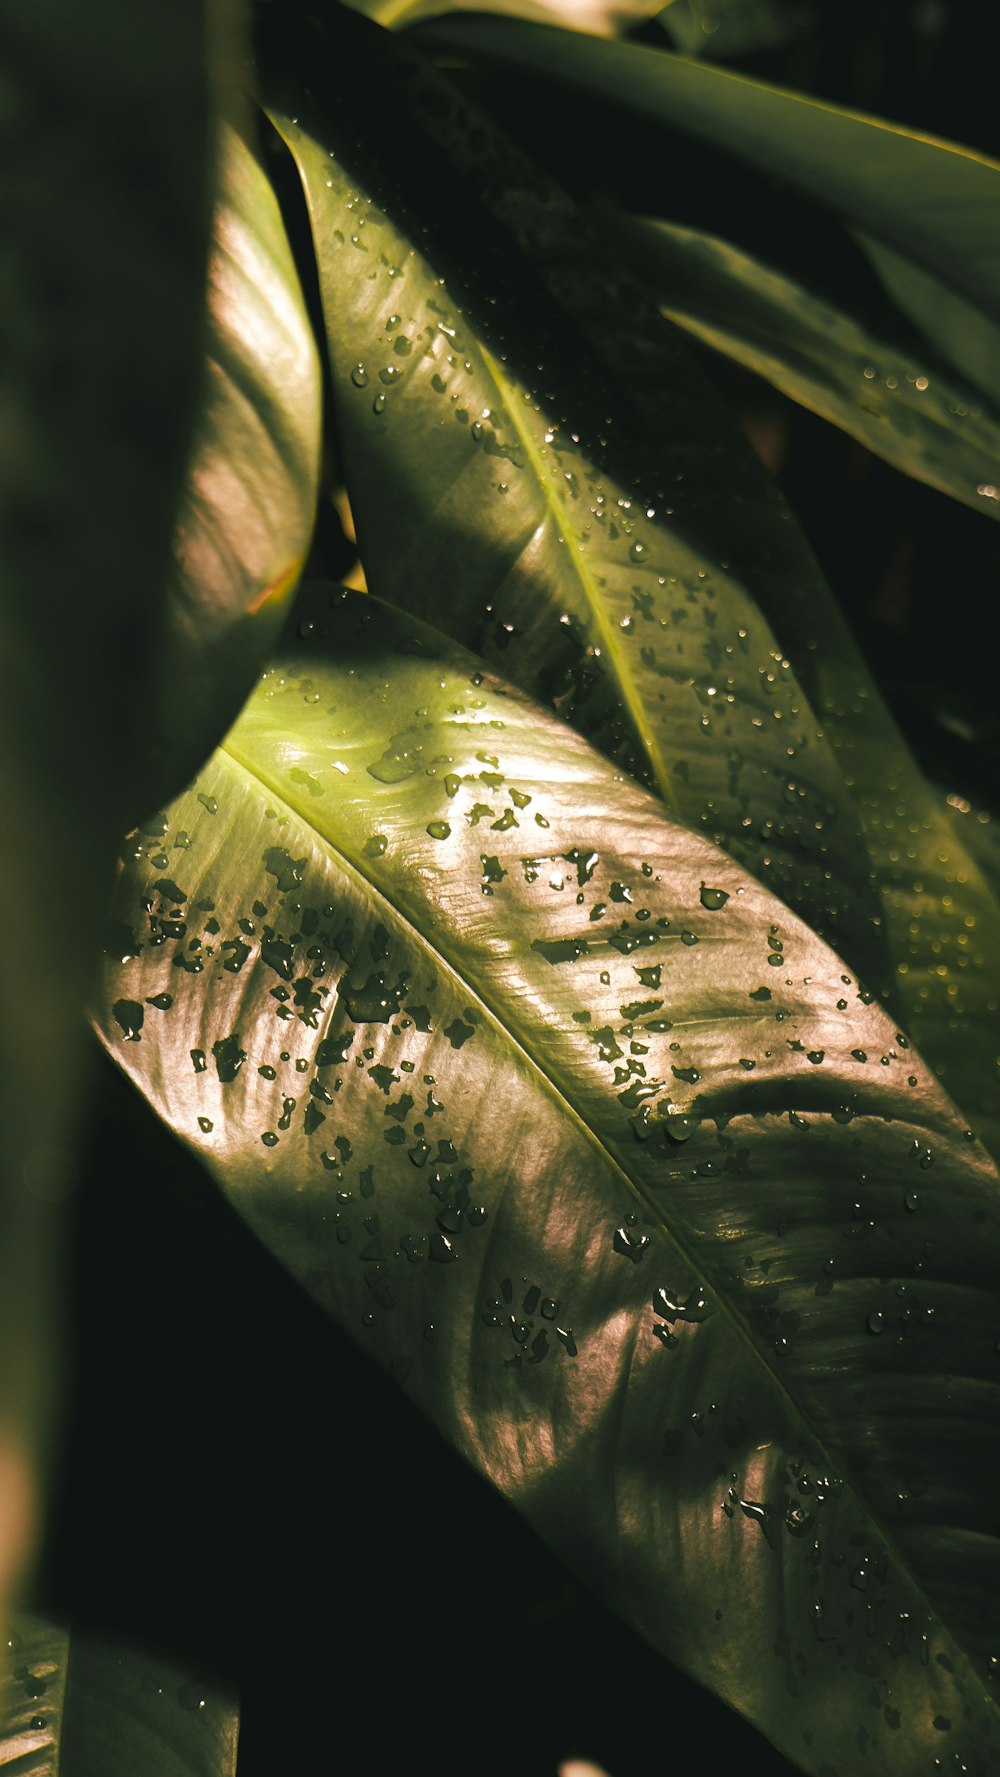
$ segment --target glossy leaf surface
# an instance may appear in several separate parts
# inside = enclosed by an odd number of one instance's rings
[[[672,477],[641,463],[632,416],[583,342],[537,283],[528,285],[532,328],[522,336],[511,291],[500,289],[493,313],[456,298],[417,225],[391,197],[371,196],[374,170],[359,165],[349,140],[311,134],[277,113],[274,120],[296,157],[310,210],[324,305],[338,432],[366,578],[373,593],[447,626],[656,789],[681,816],[720,837],[879,981],[883,972],[876,903],[852,803],[794,668],[742,579],[699,530],[676,522]]]
[[[981,489],[995,477],[1000,456],[1000,421],[982,410],[982,397],[872,329],[866,322],[807,286],[719,237],[664,222],[615,217],[610,236],[657,295],[665,314],[703,343],[767,380],[784,394],[832,422],[895,466],[990,516],[1000,518],[1000,502],[985,498]]]
[[[689,56],[706,55],[713,59],[725,59],[772,50],[796,35],[797,17],[779,0],[669,0],[659,13],[659,20],[674,49]]]
[[[0,85],[0,350],[4,369],[0,458],[0,794],[3,822],[0,922],[8,953],[3,975],[0,1116],[5,1138],[0,1193],[0,1622],[12,1573],[23,1563],[31,1534],[31,1470],[51,1409],[51,1275],[74,1174],[73,1130],[79,1092],[79,1029],[97,925],[116,837],[142,797],[130,739],[148,697],[142,669],[159,626],[180,484],[196,408],[211,181],[211,114],[206,5],[190,0],[151,15],[140,30],[126,0],[42,0],[38,6],[4,8]],[[70,900],[77,946],[52,945],[52,933],[64,929]]]
[[[161,782],[151,797],[173,793],[207,756],[238,711],[284,622],[310,542],[317,499],[322,391],[317,350],[277,201],[254,151],[234,128],[223,133],[208,280],[207,344],[202,398],[193,457],[189,465],[175,540],[176,569],[168,600],[161,666],[162,698],[160,753],[149,767]]]
[[[1000,1228],[996,1171],[919,1061],[827,947],[726,855],[672,820],[570,731],[485,674],[465,652],[363,597],[316,588],[302,607],[289,658],[270,672],[196,788],[168,816],[189,837],[174,881],[164,881],[141,834],[130,845],[115,908],[131,954],[108,966],[98,1028],[106,1046],[287,1266],[392,1372],[450,1438],[656,1646],[750,1718],[809,1773],[853,1773],[862,1742],[885,1772],[908,1776],[945,1751],[986,1774],[996,1733],[985,1673],[996,1644],[997,1548],[989,1486],[999,1319],[994,1283]]]
[[[501,14],[604,36],[625,30],[654,16],[660,11],[662,0],[480,0],[472,9]],[[403,28],[424,19],[471,9],[452,0],[347,0],[347,4],[385,28]]]
[[[23,1615],[16,1619],[6,1647],[6,1666],[0,1684],[0,1770],[22,1777],[147,1777],[235,1777],[239,1717],[233,1699],[160,1657],[127,1649]]]
[[[373,589],[445,624],[649,782],[648,762],[622,732],[619,671],[631,641],[661,686],[650,707],[682,813],[759,872],[885,994],[995,1153],[1000,1153],[998,1062],[982,1032],[994,1020],[1000,959],[1000,909],[908,753],[828,586],[784,505],[675,331],[651,312],[626,274],[609,272],[585,217],[473,108],[416,56],[357,21],[330,63],[357,72],[386,62],[403,97],[411,181],[407,200],[367,197],[378,176],[349,149],[324,156],[300,127],[291,132],[311,204],[338,410]],[[525,491],[505,468],[502,484],[440,417],[449,390],[460,421],[496,398],[495,372],[513,389],[516,361],[544,365],[550,394],[537,445],[555,457],[556,500],[541,509],[598,539],[621,516],[665,551],[666,575],[634,575],[614,655],[577,605],[585,649],[552,648],[553,619],[564,617],[580,575],[561,549],[546,558],[533,492],[525,515],[508,502]],[[454,190],[464,243],[485,202],[492,232],[475,237],[486,271],[478,305],[468,276],[452,312],[427,238],[441,215],[423,197],[441,181]],[[623,440],[642,447],[621,462],[632,507],[614,507],[603,475],[583,515],[574,516],[562,458],[581,449],[594,404],[614,421],[593,454],[608,472]],[[817,710],[805,780],[800,752],[792,751],[796,775],[777,776],[777,702],[753,705],[780,684],[797,714]],[[659,470],[659,519],[645,535],[642,468]],[[352,115],[351,85],[342,81],[324,95],[345,132]],[[802,862],[837,833],[823,864],[837,893],[826,893]],[[394,329],[407,320],[407,336],[432,342],[414,359],[392,345]],[[750,750],[732,705],[712,705],[713,696],[750,704]],[[499,334],[486,379],[470,383],[493,328]],[[829,797],[819,831],[806,813],[820,781]],[[509,287],[520,254],[530,259],[539,280]],[[736,620],[719,659],[719,621],[727,608]],[[366,256],[365,227],[377,229],[376,266]],[[500,224],[499,265],[486,250]],[[672,642],[647,641],[659,620]],[[380,386],[369,407],[369,382],[377,365]],[[517,328],[524,313],[532,319],[527,342]],[[587,358],[577,327],[601,362]],[[860,816],[864,848],[851,836]]]

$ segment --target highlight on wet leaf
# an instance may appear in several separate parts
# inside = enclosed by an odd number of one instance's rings
[[[102,1636],[66,1628],[31,1615],[16,1616],[6,1635],[0,1685],[0,1770],[21,1777],[48,1777],[56,1771],[101,1772],[103,1777],[134,1777],[139,1771],[150,1777],[236,1777],[239,1718],[235,1700],[222,1686],[156,1653],[118,1645]]]
[[[741,1710],[808,1773],[851,1760],[874,1680],[886,1686],[876,1741],[884,1770],[907,1773],[942,1742],[985,1771],[995,1730],[987,1676],[993,1642],[995,1537],[970,1452],[982,1449],[1000,1322],[991,1279],[1000,1235],[996,1169],[908,1042],[827,946],[740,866],[627,782],[580,738],[442,637],[363,596],[309,587],[284,650],[197,785],[165,817],[189,835],[185,881],[164,886],[141,833],[127,847],[114,914],[143,947],[108,963],[97,1029],[110,1052],[286,1266],[399,1381],[444,1433],[657,1648]],[[930,1636],[931,1664],[905,1631],[868,1666],[875,1609]],[[113,1007],[148,1006],[164,991],[172,1002],[130,1041]],[[762,1659],[763,1626],[778,1612],[788,1636]],[[175,891],[188,918],[169,930]]]
[[[760,376],[783,393],[844,430],[895,467],[922,480],[992,518],[1000,518],[1000,501],[985,496],[1000,457],[1000,421],[981,393],[940,368],[935,354],[916,356],[908,344],[895,344],[864,318],[723,239],[667,222],[616,217],[608,223],[609,237],[657,296],[664,314],[704,344]]]
[[[196,769],[235,715],[280,632],[310,546],[318,495],[322,395],[320,361],[285,226],[271,184],[251,142],[231,124],[223,129],[208,281],[206,354],[198,424],[175,536],[175,571],[166,608],[156,796],[168,795]]]

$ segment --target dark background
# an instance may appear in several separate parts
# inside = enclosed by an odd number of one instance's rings
[[[603,1762],[615,1777],[639,1777],[693,1746],[713,1769],[761,1758],[773,1777],[792,1771],[751,1728],[662,1662],[553,1559],[502,1500],[450,1452],[401,1395],[290,1282],[103,1057],[95,1059],[66,1305],[74,1335],[67,1421],[35,1605],[175,1652],[238,1683],[245,1699],[239,1777],[344,1767],[376,1771],[415,1764],[439,1772],[548,1777],[571,1754]],[[998,727],[991,660],[980,633],[1000,589],[1000,527],[895,472],[819,420],[706,353],[703,357],[780,479],[924,768],[939,785],[987,805],[996,796]],[[996,152],[1000,16],[976,4],[806,4],[775,6],[779,40],[726,56],[732,66]],[[567,105],[497,78],[479,81],[478,96],[578,195],[655,210],[664,155],[648,153],[640,131],[591,137]],[[806,253],[815,219],[774,186],[765,205],[728,161],[677,141],[683,169],[669,214],[760,247]],[[868,276],[844,236],[843,277],[847,292]],[[351,548],[335,529],[324,545],[349,566]],[[732,23],[741,6],[716,7]]]

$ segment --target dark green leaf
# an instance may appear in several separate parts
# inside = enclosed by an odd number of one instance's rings
[[[321,127],[332,158],[298,127],[291,128],[311,206],[346,469],[372,589],[447,626],[648,781],[657,781],[622,721],[622,704],[641,714],[672,773],[666,793],[684,815],[767,879],[885,995],[995,1153],[1000,1153],[997,1060],[982,1031],[993,1020],[1000,961],[1000,910],[908,753],[818,567],[775,491],[671,328],[647,313],[628,278],[603,269],[600,248],[581,213],[420,60],[358,22],[332,64],[354,70],[385,60],[406,103],[408,197],[368,198],[381,179],[329,125]],[[536,448],[519,474],[498,479],[460,427],[440,422],[445,395],[467,416],[496,411],[498,391],[510,410],[534,419]],[[475,235],[487,296],[464,273],[461,304],[442,280],[441,215],[423,196],[447,179],[463,243],[477,224],[478,193],[490,208],[490,228]],[[622,515],[649,549],[651,573],[617,574],[632,603],[616,611],[603,512]],[[791,756],[767,737],[777,709],[812,717],[807,754],[793,735]],[[580,597],[580,558],[564,548],[584,528],[605,583]],[[346,131],[352,96],[344,81],[327,95]],[[397,326],[428,346],[403,359],[391,343]],[[550,294],[527,275],[516,281],[519,252],[532,258]],[[657,465],[656,521],[646,523],[649,464]],[[586,648],[570,652],[562,618],[572,612]],[[618,623],[624,637],[614,651],[604,645],[600,618]],[[590,345],[626,385],[626,398],[586,353]],[[376,266],[366,258],[364,227],[377,230]],[[497,222],[512,235],[489,257]],[[566,464],[587,504],[572,502]],[[735,705],[712,709],[712,685]],[[377,367],[382,385],[370,404],[368,382]],[[555,471],[548,485],[535,471],[547,459]],[[392,528],[385,523],[387,486],[392,488]],[[436,165],[426,136],[449,157]],[[865,847],[852,836],[860,816]]]
[[[141,1777],[235,1777],[239,1716],[232,1698],[158,1656],[144,1654],[75,1632],[70,1633],[33,1617],[18,1617],[6,1642],[6,1664],[0,1688],[0,1769],[22,1777]]]
[[[276,112],[274,120],[296,157],[310,210],[324,306],[338,434],[367,582],[374,593],[436,621],[489,658],[658,790],[670,807],[735,850],[879,982],[884,971],[875,900],[851,799],[792,663],[716,536],[705,535],[704,510],[690,529],[675,512],[681,494],[654,447],[645,463],[635,450],[635,417],[538,283],[527,284],[528,334],[519,329],[513,292],[494,286],[493,307],[456,297],[438,259],[392,197],[371,196],[374,173],[338,131],[318,138]],[[780,551],[783,522],[770,507],[742,530],[744,551],[771,519]],[[714,491],[730,465],[713,438],[709,477]],[[736,476],[750,451],[742,439],[734,450]],[[692,479],[709,478],[695,461]]]
[[[619,217],[607,222],[610,238],[654,291],[665,314],[699,340],[766,379],[783,393],[829,420],[899,469],[997,519],[1000,503],[984,497],[983,488],[996,476],[1000,450],[1000,423],[971,389],[874,329],[863,317],[835,304],[819,292],[716,236],[662,222]]]
[[[108,968],[98,1026],[107,1047],[287,1266],[394,1373],[438,1426],[657,1647],[751,1718],[808,1773],[853,1772],[862,1745],[885,1773],[908,1777],[944,1754],[985,1775],[996,1755],[987,1666],[997,1646],[998,1553],[989,1477],[1000,1312],[994,1287],[1000,1231],[996,1170],[928,1073],[834,955],[736,862],[673,820],[572,733],[489,676],[464,651],[362,597],[316,588],[299,610],[298,641],[265,680],[197,787],[169,813],[191,835],[188,930]],[[154,941],[162,930],[152,863],[141,855],[122,872],[116,916],[138,924],[151,897]],[[129,1034],[114,1011],[167,988],[172,1009]]]

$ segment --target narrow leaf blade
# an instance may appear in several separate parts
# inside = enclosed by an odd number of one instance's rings
[[[235,1777],[239,1718],[233,1697],[159,1656],[137,1651],[28,1616],[17,1617],[7,1643],[7,1666],[0,1689],[0,1769],[20,1777],[88,1777],[93,1771],[106,1777]]]
[[[160,781],[154,795],[170,795],[203,761],[233,720],[283,625],[310,544],[318,492],[322,389],[318,352],[277,200],[253,147],[233,126],[223,132],[207,287],[207,337],[202,392],[194,448],[187,470],[174,544],[175,563],[160,657],[160,714],[157,757],[149,765]]]
[[[924,481],[990,517],[1000,518],[1000,499],[985,495],[1000,459],[1000,423],[971,389],[908,349],[879,334],[864,319],[730,243],[697,230],[662,222],[619,218],[609,224],[609,236],[655,293],[664,313],[698,340],[767,380],[781,392],[831,422],[903,472]]]

